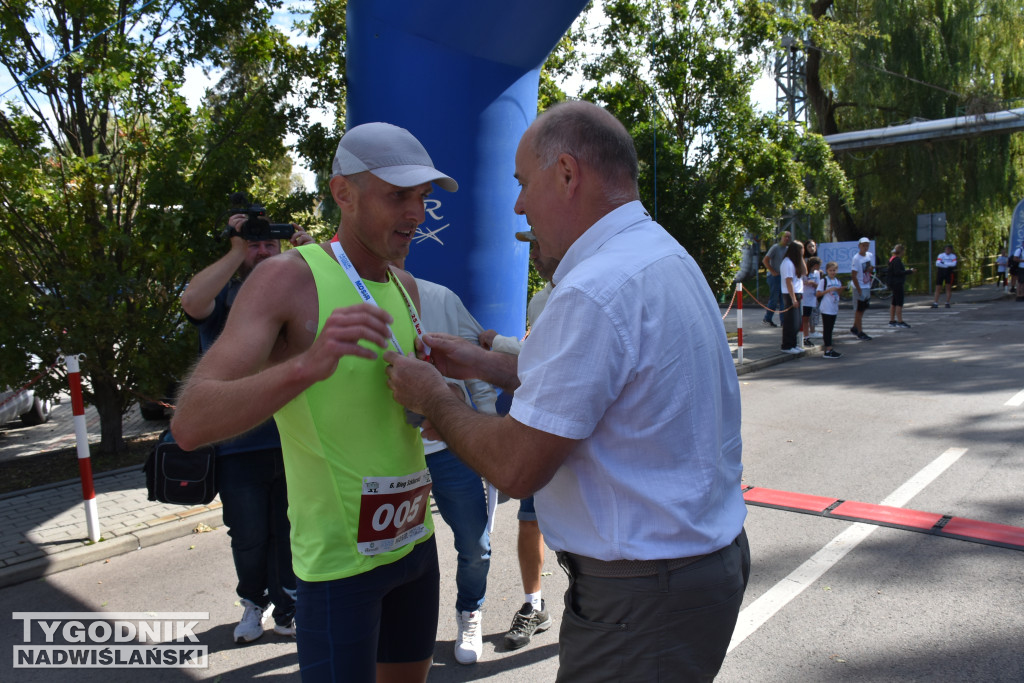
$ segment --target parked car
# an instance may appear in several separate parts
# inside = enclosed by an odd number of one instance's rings
[[[10,388],[0,393],[0,424],[6,424],[19,418],[25,426],[33,426],[45,423],[49,420],[51,407],[49,400],[42,399],[31,389],[16,392]]]

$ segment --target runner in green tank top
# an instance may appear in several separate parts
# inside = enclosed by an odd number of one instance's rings
[[[298,583],[296,623],[301,674],[308,680],[426,680],[433,652],[438,608],[438,570],[428,498],[430,483],[419,434],[387,388],[382,355],[385,349],[413,352],[418,294],[412,276],[388,264],[405,258],[416,229],[425,219],[424,201],[435,184],[451,192],[457,189],[455,181],[435,169],[425,149],[408,131],[382,122],[357,126],[343,136],[334,159],[331,193],[341,212],[341,225],[332,244],[308,245],[262,262],[240,291],[221,336],[200,361],[182,392],[171,428],[180,446],[189,449],[238,435],[274,415],[281,433],[288,487],[293,561]]]

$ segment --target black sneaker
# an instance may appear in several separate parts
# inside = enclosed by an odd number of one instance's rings
[[[830,350],[823,353],[823,357],[831,359],[836,359],[841,358],[842,354],[834,350]]]
[[[931,304],[931,308],[935,309],[939,307],[939,305],[936,301]]]
[[[865,333],[861,332],[856,336],[861,340],[867,341],[869,340],[873,340],[871,339],[873,338]]]
[[[950,303],[946,303],[945,306],[945,308],[950,308],[951,306],[951,304]]]
[[[899,321],[897,324],[898,327],[905,328],[911,328],[911,326],[903,321]]]
[[[761,322],[762,326],[775,328],[777,326],[773,321],[765,319],[764,318]]]
[[[897,322],[895,320],[891,320],[888,324],[889,326],[894,328],[899,326]]]
[[[813,347],[815,346],[811,340],[806,338],[805,338],[802,344],[806,347]]]
[[[850,327],[850,331],[853,335],[857,336],[862,333],[855,327]]]
[[[551,618],[544,608],[545,604],[543,600],[541,610],[535,610],[530,602],[526,602],[514,616],[510,629],[504,636],[504,644],[510,650],[515,650],[524,647],[531,641],[532,635],[547,630],[552,624]]]

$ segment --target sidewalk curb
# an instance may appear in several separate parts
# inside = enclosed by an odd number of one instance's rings
[[[4,500],[64,486],[79,484],[82,480],[79,478],[74,478],[18,490],[0,493],[0,501]],[[95,481],[106,477],[120,475],[135,470],[143,471],[145,464],[137,464],[135,465],[130,465],[117,469],[93,473],[93,480]]]
[[[801,358],[822,356],[824,352],[824,347],[819,344],[812,347],[805,347],[804,354],[791,354],[779,352],[778,354],[753,361],[745,362],[740,366],[734,358],[736,365],[736,371],[738,376],[754,372],[783,363],[795,360]]]
[[[104,560],[192,534],[201,523],[215,529],[223,526],[222,510],[218,505],[217,509],[201,511],[186,517],[145,528],[93,544],[82,545],[0,569],[0,588],[38,579],[69,569]]]

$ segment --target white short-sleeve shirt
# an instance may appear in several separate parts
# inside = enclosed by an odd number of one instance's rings
[[[639,202],[631,202],[607,214],[573,243],[554,274],[555,285],[544,312],[523,345],[518,364],[520,382],[509,415],[532,428],[579,441],[551,481],[534,495],[539,524],[550,547],[601,559],[662,559],[702,555],[729,545],[741,531],[746,512],[740,486],[741,466],[740,400],[737,377],[717,303],[696,263],[662,227],[652,221]]]
[[[789,288],[787,285],[787,279],[792,280],[793,293],[795,295],[803,293],[803,282],[801,278],[796,275],[795,265],[792,260],[787,257],[783,261],[780,267],[781,293],[789,295]]]
[[[870,251],[863,255],[858,253],[853,256],[851,266],[851,272],[855,273],[862,288],[870,288],[872,277],[870,270],[874,263],[874,254]]]
[[[818,303],[816,293],[820,281],[822,276],[821,272],[816,270],[807,274],[804,278],[804,295],[802,301],[803,306],[812,308],[817,307]]]
[[[819,309],[822,314],[831,315],[838,315],[839,305],[839,296],[838,292],[834,291],[824,294],[819,301]],[[818,291],[825,292],[825,290],[842,286],[841,281],[837,278],[829,278],[826,273],[818,284]]]

